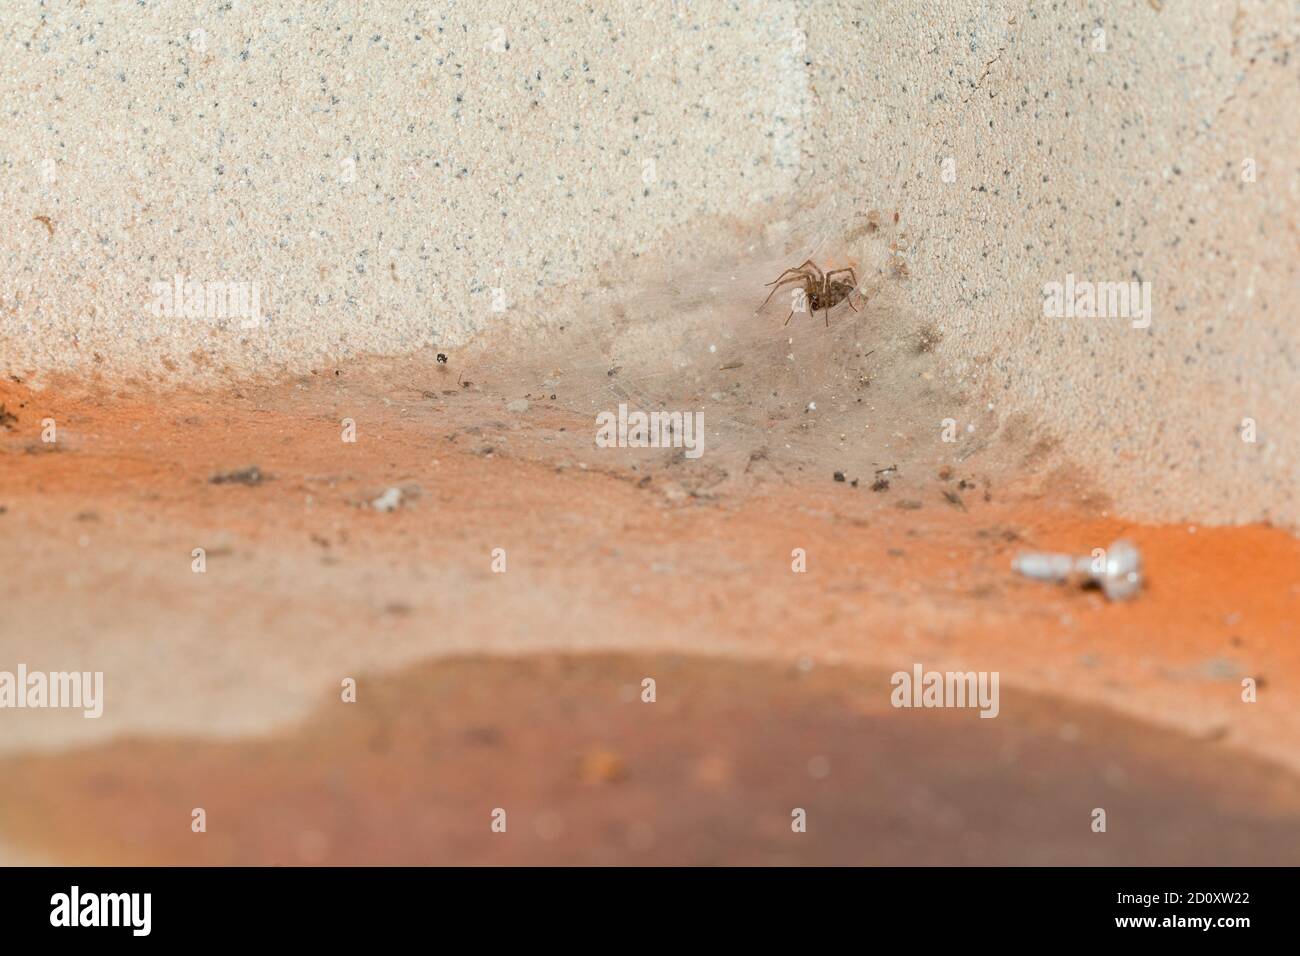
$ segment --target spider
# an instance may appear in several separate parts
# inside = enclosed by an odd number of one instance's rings
[[[791,282],[802,282],[804,296],[810,310],[813,314],[819,309],[823,310],[827,328],[829,325],[829,310],[843,301],[847,301],[854,312],[859,311],[852,303],[851,296],[856,291],[861,298],[861,292],[857,290],[858,281],[853,268],[836,269],[825,273],[811,260],[807,260],[797,268],[788,269],[769,285],[774,287],[759,309],[763,308],[780,287]],[[846,274],[851,278],[851,282],[833,277]],[[792,309],[784,324],[788,324],[796,308]]]

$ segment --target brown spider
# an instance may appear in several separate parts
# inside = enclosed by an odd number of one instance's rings
[[[854,312],[859,311],[852,303],[851,296],[855,291],[861,297],[855,272],[852,268],[835,269],[825,273],[811,260],[807,260],[797,268],[788,269],[769,285],[774,287],[760,307],[761,310],[780,287],[792,282],[802,282],[805,300],[813,315],[819,309],[823,310],[827,328],[829,325],[829,310],[843,301],[847,301]],[[848,274],[852,282],[833,277]],[[788,324],[795,311],[793,307],[784,324]]]

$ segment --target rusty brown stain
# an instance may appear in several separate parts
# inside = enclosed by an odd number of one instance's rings
[[[64,754],[19,756],[0,761],[0,839],[61,862],[149,864],[1094,864],[1251,865],[1292,863],[1300,852],[1300,783],[1268,762],[1088,707],[1002,687],[1000,717],[985,721],[973,710],[892,709],[888,672],[850,668],[812,668],[688,656],[604,654],[455,659],[418,665],[391,676],[359,677],[355,704],[329,692],[302,724],[268,740],[128,739]],[[1108,834],[1090,831],[1095,806],[1107,808]],[[641,701],[641,679],[657,679],[657,701]],[[495,808],[507,811],[507,833],[490,832]],[[192,809],[206,810],[207,832],[191,832]],[[807,811],[807,832],[791,830],[793,808]]]

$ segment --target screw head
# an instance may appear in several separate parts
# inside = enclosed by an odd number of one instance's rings
[[[1097,578],[1106,596],[1112,600],[1124,600],[1135,596],[1142,587],[1141,556],[1136,545],[1128,540],[1117,540],[1106,551],[1105,569]]]

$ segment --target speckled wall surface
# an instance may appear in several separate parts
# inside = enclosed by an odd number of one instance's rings
[[[304,365],[332,355],[457,343],[502,315],[492,312],[555,284],[590,276],[592,268],[702,216],[736,212],[788,190],[795,172],[804,68],[785,41],[795,30],[795,10],[773,3],[551,2],[124,3],[94,0],[82,5],[5,3],[0,88],[4,111],[0,200],[8,226],[0,255],[5,346],[0,366],[9,371],[86,367],[133,371],[167,362],[182,376],[212,365],[255,371]],[[259,324],[172,321],[152,287],[179,274],[183,282],[259,283]]]
[[[886,204],[900,209],[908,235],[906,301],[944,334],[940,348],[951,372],[1007,416],[1022,411],[1051,425],[1071,457],[1089,467],[1125,511],[1164,519],[1271,520],[1294,527],[1300,516],[1300,350],[1297,213],[1300,202],[1300,68],[1294,49],[1299,25],[1293,3],[1127,1],[1104,3],[939,3],[890,5],[888,15],[851,3],[813,4],[807,25],[815,104],[806,140],[822,175],[842,184],[841,219],[855,206]],[[1077,281],[1150,283],[1150,318],[1044,316],[1044,285]]]
[[[1121,2],[743,3],[263,3],[42,5],[14,0],[0,13],[4,240],[0,245],[0,371],[22,375],[62,369],[190,375],[276,372],[334,355],[460,343],[495,321],[495,306],[564,284],[593,282],[594,266],[692,234],[692,224],[724,214],[739,218],[812,182],[836,212],[825,228],[851,244],[851,224],[869,208],[898,209],[907,241],[905,307],[936,324],[947,369],[1005,418],[1022,412],[1046,423],[1127,511],[1152,518],[1296,522],[1300,517],[1300,336],[1295,319],[1299,124],[1295,10],[1290,2]],[[1150,282],[1151,319],[1044,317],[1043,286],[1068,277],[1090,282]],[[258,287],[257,322],[189,320],[169,292],[178,275],[215,301]]]

